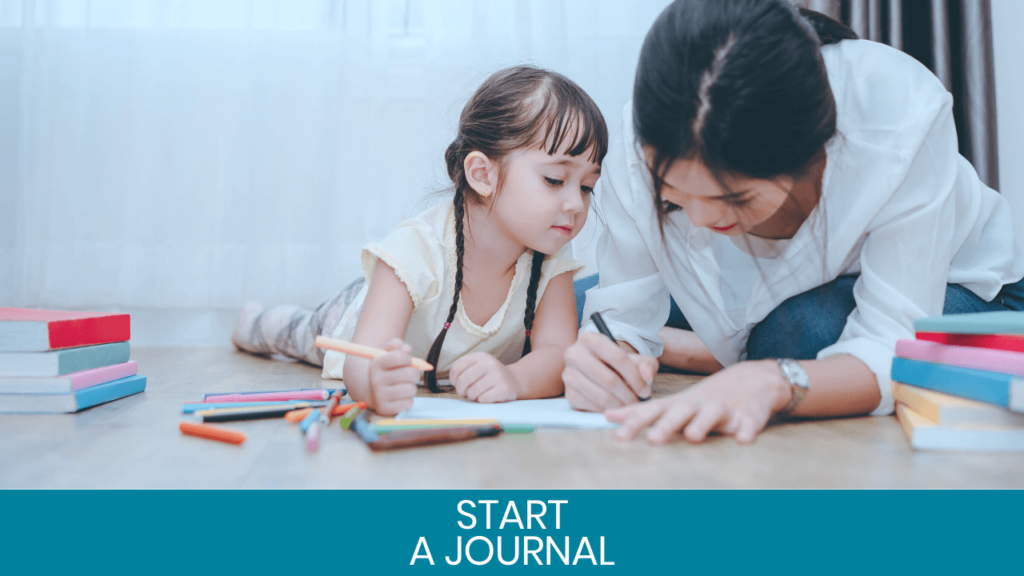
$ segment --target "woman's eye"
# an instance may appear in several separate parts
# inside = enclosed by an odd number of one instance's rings
[[[563,185],[564,181],[548,177],[544,177],[545,183],[552,187],[557,187]]]
[[[681,209],[680,206],[666,200],[663,200],[662,204],[664,213],[670,213]]]
[[[585,186],[581,186],[581,190],[585,195],[589,195],[594,193],[594,188],[593,187]]]
[[[730,200],[729,203],[732,207],[741,208],[748,205],[752,200],[748,198],[743,198],[741,199]]]

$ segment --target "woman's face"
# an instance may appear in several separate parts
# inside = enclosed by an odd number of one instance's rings
[[[693,160],[677,160],[670,167],[663,177],[664,185],[661,192],[663,200],[682,208],[694,226],[708,228],[723,235],[737,235],[748,232],[763,223],[776,213],[787,199],[793,186],[793,178],[783,177],[773,180],[727,176],[723,179],[728,189],[723,187],[703,163]],[[653,157],[650,150],[645,146],[645,156],[649,159]]]

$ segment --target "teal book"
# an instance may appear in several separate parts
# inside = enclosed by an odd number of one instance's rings
[[[1024,412],[1024,379],[1013,375],[896,357],[893,361],[891,377],[894,381],[977,401],[1001,406],[1016,412]]]
[[[147,380],[145,376],[135,375],[79,390],[73,393],[55,394],[28,394],[20,393],[0,394],[0,413],[70,413],[115,400],[144,391]]]
[[[953,334],[982,334],[986,335],[999,334],[1024,334],[1024,312],[1006,311],[946,315],[920,319],[915,322],[914,327],[916,332],[942,333]]]
[[[54,377],[129,362],[130,348],[129,341],[44,352],[0,352],[0,377]]]

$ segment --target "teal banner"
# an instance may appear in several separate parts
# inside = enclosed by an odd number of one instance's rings
[[[860,492],[522,491],[246,491],[224,492],[143,491],[48,492],[0,491],[3,513],[0,543],[4,574],[299,574],[365,574],[430,573],[499,574],[533,572],[625,574],[786,573],[828,574],[905,571],[909,573],[1019,573],[1024,499],[1021,492]]]

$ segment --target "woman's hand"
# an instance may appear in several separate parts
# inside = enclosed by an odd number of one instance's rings
[[[578,410],[599,412],[637,402],[650,397],[653,379],[658,369],[658,361],[651,357],[629,352],[600,333],[586,332],[565,352],[565,367],[562,374],[567,399],[572,407]]]
[[[417,384],[420,379],[420,371],[412,367],[411,347],[399,338],[392,338],[387,345],[387,353],[370,360],[368,374],[372,402],[371,407],[380,415],[394,415],[411,407],[417,391]]]
[[[504,402],[516,400],[518,394],[517,381],[511,370],[490,354],[482,352],[477,352],[462,357],[453,363],[448,375],[459,396],[481,403],[491,403]]]
[[[675,433],[681,431],[688,442],[699,443],[712,431],[734,436],[739,444],[751,444],[773,413],[783,408],[792,397],[791,386],[782,376],[775,362],[771,360],[763,360],[739,363],[713,375],[684,391],[650,403],[606,411],[607,420],[621,424],[615,435],[622,440],[632,440],[643,429],[650,426],[647,436],[649,443],[657,445],[663,444]]]

